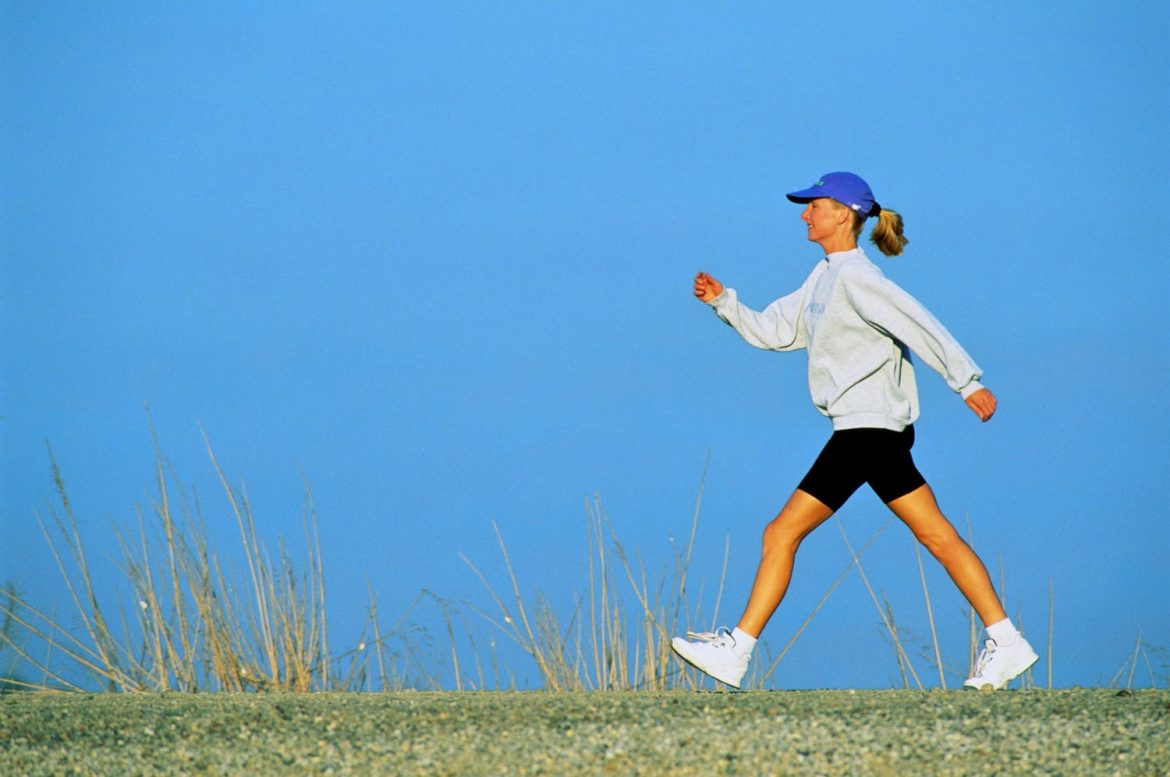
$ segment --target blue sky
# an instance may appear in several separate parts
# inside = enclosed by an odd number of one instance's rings
[[[669,565],[672,537],[683,537],[709,455],[694,575],[714,583],[730,537],[725,621],[734,622],[753,575],[760,531],[799,480],[831,430],[808,402],[804,355],[753,351],[689,295],[693,273],[706,269],[759,308],[797,286],[820,256],[783,194],[838,168],[865,175],[881,203],[904,213],[910,248],[882,268],[941,318],[984,369],[1002,408],[983,426],[929,369],[921,373],[917,460],[953,521],[966,526],[1032,641],[1046,644],[1049,582],[1056,595],[1055,684],[1086,685],[1108,681],[1142,635],[1150,645],[1170,650],[1170,533],[1166,520],[1170,272],[1158,248],[1170,226],[1170,80],[1162,57],[1170,16],[1162,3],[996,3],[960,8],[844,2],[827,6],[562,3],[12,4],[0,9],[0,440],[0,573],[46,607],[68,607],[35,519],[54,500],[45,442],[51,444],[94,553],[116,578],[111,522],[128,524],[153,495],[153,452],[146,405],[174,470],[200,497],[210,532],[226,549],[236,537],[200,436],[205,431],[230,479],[245,483],[264,537],[299,543],[306,478],[318,507],[335,642],[358,635],[370,585],[384,614],[404,612],[420,590],[487,606],[462,552],[502,581],[491,521],[499,523],[522,581],[567,611],[587,585],[585,499],[600,494],[626,547],[637,547],[652,569]],[[778,687],[886,687],[897,677],[873,604],[853,574],[780,667]],[[849,559],[837,530],[828,524],[801,548],[794,585],[764,638],[778,649]],[[892,525],[865,558],[866,571],[910,631],[926,632],[912,543],[905,529]],[[965,607],[940,568],[927,570],[946,651],[966,655]],[[886,509],[865,491],[839,514],[855,545],[886,521]]]

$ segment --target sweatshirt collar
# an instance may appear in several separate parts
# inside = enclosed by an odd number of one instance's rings
[[[831,267],[836,267],[853,260],[868,260],[861,247],[857,247],[846,251],[835,252],[827,254],[825,258]]]

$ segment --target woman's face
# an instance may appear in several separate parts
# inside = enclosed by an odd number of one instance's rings
[[[808,240],[822,244],[835,238],[841,229],[843,224],[847,224],[850,220],[850,213],[848,209],[831,198],[818,198],[809,202],[801,216],[808,228]]]

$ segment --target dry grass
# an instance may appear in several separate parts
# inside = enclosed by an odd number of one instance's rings
[[[1166,654],[1164,650],[1144,642],[1141,630],[1136,635],[1134,648],[1109,681],[1108,687],[1121,687],[1128,691],[1134,689],[1139,667],[1143,668],[1150,688],[1157,688],[1159,680],[1158,673],[1151,658],[1151,653],[1159,653]],[[1162,680],[1170,688],[1170,679],[1164,672]]]
[[[234,518],[247,574],[244,584],[229,576],[206,532],[200,512],[177,487],[155,438],[156,494],[147,510],[139,509],[133,528],[113,526],[121,551],[122,605],[111,610],[101,596],[61,471],[50,448],[49,459],[60,508],[36,515],[69,599],[74,630],[64,628],[59,614],[38,608],[10,586],[0,592],[0,645],[25,671],[10,667],[5,673],[9,687],[39,690],[88,690],[95,687],[124,692],[277,690],[298,692],[371,686],[365,640],[343,656],[331,656],[328,640],[324,573],[312,492],[306,483],[304,527],[307,558],[299,569],[282,542],[274,560],[259,537],[254,514],[245,489],[230,484],[204,434],[207,453]],[[409,628],[400,621],[386,634],[377,633],[376,604],[371,594],[370,616],[375,625],[378,673],[383,688],[399,687],[411,673],[387,671],[383,650],[391,637],[406,650],[398,662],[409,667]]]
[[[489,624],[521,648],[534,661],[544,687],[551,690],[661,690],[677,686],[680,676],[671,659],[669,643],[685,613],[686,577],[693,541],[676,557],[675,578],[669,585],[664,574],[652,584],[642,560],[630,561],[598,499],[587,505],[589,584],[586,595],[579,600],[567,626],[562,626],[555,608],[541,595],[525,600],[505,542],[497,526],[493,524],[511,594],[505,600],[471,558],[463,557],[496,607],[493,613],[479,612]],[[629,608],[614,578],[620,575],[629,584],[626,592],[637,604],[637,608]]]
[[[686,543],[676,549],[672,572],[650,577],[641,558],[630,559],[599,498],[586,504],[590,584],[565,628],[544,596],[525,598],[499,527],[493,523],[510,594],[502,597],[478,566],[469,558],[463,557],[492,601],[495,612],[479,614],[533,659],[545,687],[552,690],[660,690],[711,686],[714,682],[681,662],[670,649],[671,638],[688,630],[711,630],[717,624],[731,546],[725,542],[722,568],[710,616],[702,606],[702,587],[690,597],[690,571],[703,493],[701,482]],[[854,551],[841,527],[842,536],[850,553],[850,561],[777,655],[753,663],[744,687],[762,687],[776,672],[780,663],[851,571],[856,568],[876,602],[876,597],[861,564],[861,557],[888,526],[889,520],[872,535],[860,551]],[[922,686],[898,636],[891,614],[882,613],[889,633],[897,648],[900,665],[913,676],[918,687]],[[626,581],[624,588],[615,583],[615,576]]]
[[[122,600],[113,609],[101,598],[60,468],[50,449],[49,459],[59,507],[37,517],[67,594],[69,629],[55,607],[49,612],[26,600],[12,583],[0,589],[0,690],[255,691],[391,690],[412,687],[440,689],[439,664],[449,659],[455,690],[516,687],[517,668],[502,664],[494,636],[501,635],[532,659],[544,689],[559,691],[700,688],[714,683],[679,661],[670,650],[670,638],[689,629],[712,630],[719,619],[731,542],[725,541],[722,568],[710,607],[704,607],[704,587],[693,582],[691,569],[706,474],[701,480],[685,543],[674,544],[670,568],[651,575],[640,554],[627,552],[599,497],[585,502],[588,585],[568,613],[540,594],[524,593],[502,532],[493,524],[506,584],[494,584],[470,558],[462,557],[493,603],[491,611],[470,608],[493,635],[485,642],[476,641],[477,630],[450,600],[425,589],[388,629],[381,628],[377,600],[369,584],[368,624],[355,645],[339,655],[331,652],[327,627],[325,579],[312,489],[305,483],[304,560],[299,568],[282,542],[274,560],[261,540],[246,490],[229,482],[205,434],[206,451],[235,523],[246,575],[230,576],[206,531],[198,505],[179,488],[155,438],[155,497],[130,528],[113,526],[121,552]],[[745,685],[762,687],[852,570],[857,571],[884,627],[904,687],[925,687],[891,606],[875,589],[861,559],[889,524],[888,520],[857,551],[838,520],[849,562],[774,657],[763,642]],[[1139,632],[1133,650],[1109,683],[1131,689],[1143,675],[1157,688],[1160,676],[1150,655],[1159,649],[1144,643]],[[947,688],[945,665],[920,549],[914,546],[931,642],[924,660],[937,672],[938,687]],[[421,603],[434,603],[441,615],[448,648],[435,650],[428,633],[409,619]],[[1054,591],[1049,581],[1047,687],[1052,688]],[[969,668],[973,664],[979,628],[971,610]],[[998,582],[1002,599],[1006,578],[1001,559]],[[1030,672],[1021,683],[1034,686]]]
[[[208,453],[235,517],[250,578],[243,597],[237,595],[205,533],[202,520],[184,499],[176,504],[167,466],[156,444],[156,497],[147,514],[140,509],[132,532],[114,526],[122,553],[121,569],[132,594],[130,615],[122,614],[121,628],[116,630],[94,583],[95,578],[60,469],[50,450],[53,478],[61,508],[37,517],[80,625],[77,635],[60,627],[59,620],[9,591],[0,604],[0,610],[39,642],[108,689],[122,691],[175,691],[264,689],[304,691],[330,684],[323,579],[315,516],[308,491],[306,530],[309,552],[306,572],[299,574],[283,546],[274,564],[257,536],[253,513],[245,493],[229,484],[208,443]],[[31,684],[82,691],[81,682],[27,652],[21,645],[9,639],[6,644],[51,682]]]
[[[599,497],[586,502],[588,587],[564,626],[553,607],[544,596],[524,597],[503,536],[493,522],[493,526],[507,579],[508,596],[502,596],[472,559],[462,556],[494,604],[494,612],[478,612],[493,629],[506,636],[534,661],[544,686],[551,690],[662,690],[679,687],[697,687],[705,681],[694,671],[680,667],[670,648],[670,639],[690,625],[717,619],[729,548],[725,545],[724,566],[710,616],[705,615],[702,606],[702,587],[690,605],[690,570],[703,494],[704,473],[696,499],[685,546],[675,547],[672,571],[651,575],[640,555],[631,556],[623,545]]]

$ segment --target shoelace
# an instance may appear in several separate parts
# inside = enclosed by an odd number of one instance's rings
[[[725,627],[720,627],[714,632],[687,632],[687,638],[693,641],[709,643],[714,643],[729,640],[734,644],[734,639],[732,639],[730,630]]]
[[[992,658],[998,646],[994,640],[988,639],[985,643],[985,647],[981,652],[976,663],[974,676],[980,676],[987,664]]]

